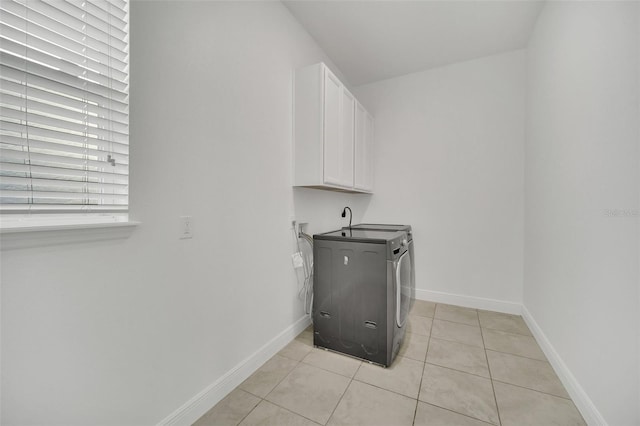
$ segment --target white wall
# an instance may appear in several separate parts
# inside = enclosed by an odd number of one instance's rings
[[[640,354],[638,349],[640,328],[638,245],[639,241],[639,99],[639,15],[637,2],[548,2],[539,18],[528,49],[528,109],[526,153],[525,266],[524,305],[586,394],[586,400],[576,402],[586,407],[589,420],[622,426],[640,424],[638,383]],[[610,216],[607,210],[627,209],[627,216]]]
[[[368,222],[391,222],[411,224],[415,231],[417,296],[426,298],[499,310],[519,310],[522,294],[524,105],[525,101],[525,55],[523,51],[514,51],[357,87],[354,92],[375,117],[375,191],[364,219]]]
[[[302,303],[296,298],[298,287],[290,262],[294,243],[288,221],[293,214],[311,223],[312,231],[330,230],[345,223],[339,216],[344,205],[351,205],[358,221],[369,197],[291,189],[290,180],[292,73],[295,68],[327,59],[321,50],[279,2],[141,2],[131,4],[131,216],[143,223],[128,239],[2,251],[2,425],[95,425],[156,424],[303,316]],[[194,239],[178,240],[178,216],[193,215]]]
[[[525,53],[519,50],[355,88],[354,92],[376,116],[376,185],[373,197],[290,188],[292,70],[328,58],[279,2],[146,2],[132,3],[131,90],[131,215],[143,224],[127,239],[1,251],[2,424],[153,424],[163,419],[301,317],[303,312],[289,255],[294,248],[289,218],[310,222],[309,232],[321,232],[347,223],[338,216],[346,204],[354,209],[354,221],[410,223],[415,229],[418,287],[422,296],[509,310],[523,302],[610,425],[638,424],[638,337],[640,325],[638,217],[605,217],[605,209],[637,209],[640,190],[638,139],[638,3],[581,4],[548,2],[531,42],[525,83]],[[178,216],[193,215],[195,239],[178,240]],[[523,180],[525,85],[529,91],[525,184]],[[526,228],[523,223],[523,185],[526,189]],[[527,258],[523,295],[523,245]]]

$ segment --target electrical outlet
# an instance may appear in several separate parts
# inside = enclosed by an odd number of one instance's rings
[[[292,259],[293,267],[297,269],[298,268],[302,268],[303,266],[303,260],[302,253],[298,252],[297,252],[293,254],[292,255]]]
[[[189,239],[193,238],[193,226],[192,217],[190,216],[181,216],[180,219],[180,224],[181,228],[180,239]]]

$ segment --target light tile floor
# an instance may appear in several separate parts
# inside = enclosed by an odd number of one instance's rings
[[[387,369],[346,356],[314,348],[311,328],[307,329],[196,422],[195,426],[212,425],[304,426],[308,425],[419,426],[552,426],[585,425],[584,421],[521,317],[417,300],[412,310],[404,343],[393,365]]]

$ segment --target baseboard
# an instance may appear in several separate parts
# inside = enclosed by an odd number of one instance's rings
[[[511,314],[520,315],[522,306],[520,303],[492,299],[441,292],[420,289],[416,289],[416,299],[467,307],[477,309],[487,310]]]
[[[551,343],[526,307],[522,305],[522,316],[559,378],[565,387],[571,398],[583,417],[587,424],[591,426],[607,426],[607,423],[596,407],[562,359],[553,347]]]
[[[217,380],[192,398],[167,417],[158,423],[158,426],[191,425],[247,378],[256,370],[291,341],[311,323],[309,316],[305,315],[264,345],[253,354],[239,363]]]
[[[591,426],[608,426],[606,421],[557,352],[525,306],[518,303],[485,298],[454,294],[420,289],[416,289],[416,299],[480,309],[512,314],[521,315],[558,376],[587,424]]]

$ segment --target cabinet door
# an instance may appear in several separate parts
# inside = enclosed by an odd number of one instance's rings
[[[365,177],[364,184],[362,189],[368,191],[373,191],[374,179],[374,118],[367,112],[365,115],[365,139],[364,143],[365,147],[364,152],[364,161]]]
[[[355,111],[355,99],[351,93],[343,87],[342,90],[341,115],[341,136],[340,181],[340,185],[346,187],[353,188],[354,184],[354,141]]]
[[[372,191],[373,187],[373,119],[363,106],[358,103],[356,105],[356,118],[354,160],[355,167],[354,174],[354,188],[365,191]]]
[[[363,106],[359,103],[356,103],[355,116],[354,168],[354,187],[357,189],[364,190],[366,185],[366,178],[367,174],[366,163],[367,147],[365,142],[366,128],[366,117],[367,113]]]
[[[324,183],[336,185],[341,185],[341,158],[342,154],[341,143],[341,129],[340,125],[341,117],[342,84],[329,70],[325,68],[324,77],[324,100],[323,113],[324,119],[323,126],[324,160],[323,177]]]

